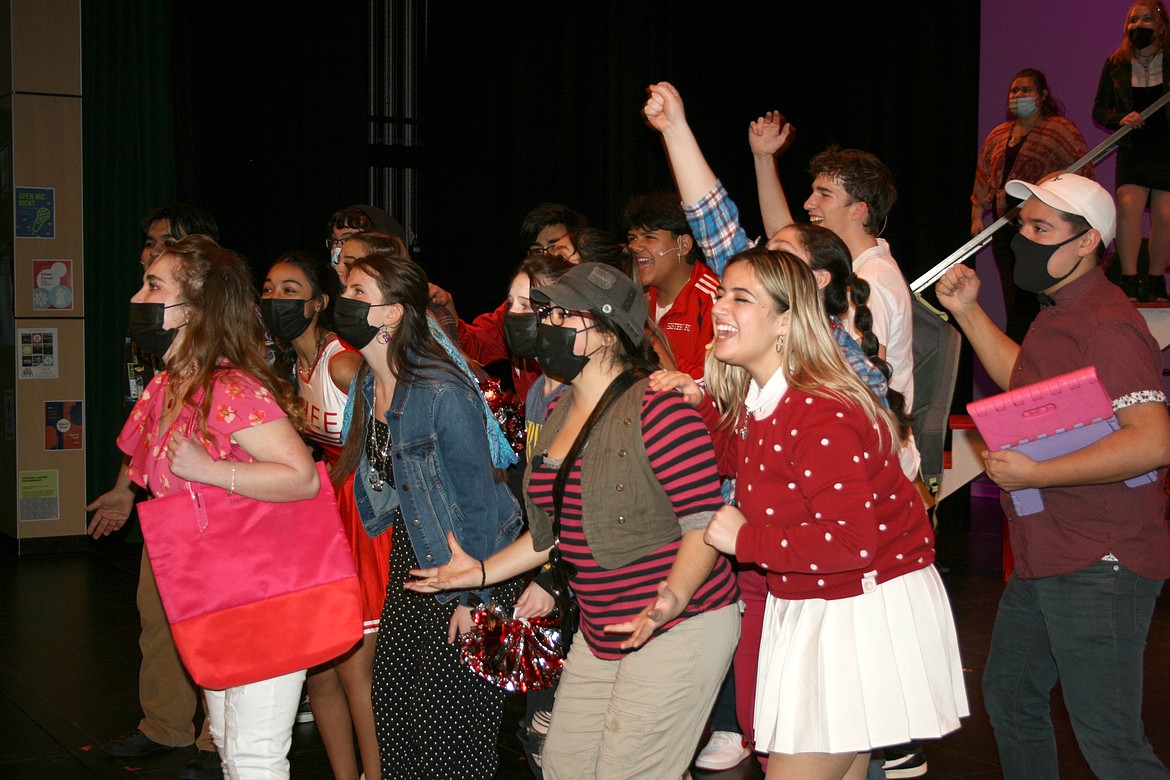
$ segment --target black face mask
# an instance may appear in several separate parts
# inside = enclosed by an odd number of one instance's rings
[[[304,317],[304,305],[307,300],[266,298],[261,300],[260,305],[262,319],[272,335],[278,339],[287,342],[291,341],[303,334],[312,322],[312,317]]]
[[[506,344],[513,355],[523,358],[532,359],[536,357],[537,341],[539,318],[535,313],[524,314],[506,313],[504,319],[504,332]]]
[[[1083,257],[1062,277],[1054,277],[1048,271],[1048,261],[1058,249],[1086,234],[1086,230],[1058,244],[1052,245],[1039,244],[1018,234],[1011,240],[1011,249],[1015,256],[1014,281],[1017,286],[1029,292],[1040,293],[1054,286],[1070,276],[1078,268]]]
[[[564,382],[570,382],[577,377],[590,359],[592,355],[576,355],[573,351],[576,335],[597,326],[592,325],[580,330],[572,328],[541,323],[537,328],[536,357],[545,373]]]
[[[1127,35],[1132,46],[1140,50],[1150,45],[1154,39],[1154,29],[1145,27],[1137,27],[1129,30]]]
[[[369,309],[383,306],[393,305],[388,303],[372,305],[367,302],[343,297],[336,300],[333,311],[333,329],[340,338],[359,351],[369,344],[380,329],[368,323]]]
[[[133,344],[139,349],[160,358],[164,356],[174,341],[178,328],[164,330],[165,309],[177,306],[187,305],[182,303],[169,306],[159,303],[143,303],[131,302],[129,310],[128,334]]]

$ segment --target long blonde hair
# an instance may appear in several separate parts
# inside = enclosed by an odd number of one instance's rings
[[[897,421],[845,361],[829,329],[827,316],[813,275],[807,264],[788,252],[755,248],[735,255],[728,264],[745,263],[749,265],[771,299],[773,311],[778,315],[789,311],[788,335],[780,348],[781,368],[790,387],[855,407],[877,428],[881,437],[888,438],[891,452],[900,438]],[[734,428],[741,424],[746,413],[743,405],[750,378],[746,369],[720,361],[711,349],[705,363],[705,386],[720,413],[720,426]]]

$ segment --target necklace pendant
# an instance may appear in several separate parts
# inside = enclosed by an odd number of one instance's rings
[[[375,471],[370,474],[369,481],[372,489],[378,492],[382,491],[385,483],[380,474]]]

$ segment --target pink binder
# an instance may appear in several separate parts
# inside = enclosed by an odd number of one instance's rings
[[[967,404],[968,413],[991,451],[1014,449],[1038,461],[1042,461],[1078,450],[1119,429],[1110,398],[1099,381],[1094,367],[1090,367]],[[1026,489],[1010,493],[1017,515],[1036,514],[1044,509],[1040,489]],[[1147,484],[1157,479],[1154,471],[1125,481],[1129,488]]]

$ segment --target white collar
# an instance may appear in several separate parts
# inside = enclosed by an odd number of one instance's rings
[[[753,378],[750,382],[745,401],[745,410],[757,420],[764,419],[771,415],[789,388],[782,367],[778,367],[773,375],[761,389]]]

